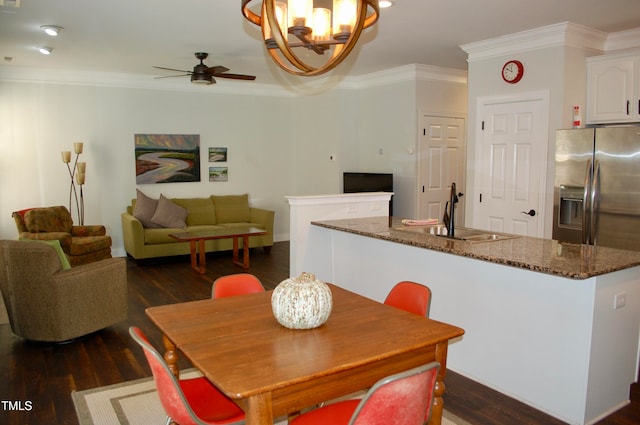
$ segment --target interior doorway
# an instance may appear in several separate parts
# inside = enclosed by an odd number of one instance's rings
[[[544,232],[545,190],[547,165],[548,131],[548,95],[530,94],[520,98],[479,100],[478,115],[481,128],[477,138],[477,159],[475,180],[478,194],[474,207],[473,227],[494,231],[537,237],[543,237]]]
[[[458,117],[450,117],[423,115],[420,121],[420,132],[418,178],[418,219],[435,218],[442,220],[446,203],[450,197],[450,189],[452,181],[456,183],[456,192],[465,194],[466,164],[466,152],[465,119]],[[459,202],[456,206],[455,213],[455,222],[460,226],[464,226],[465,195],[459,197]]]

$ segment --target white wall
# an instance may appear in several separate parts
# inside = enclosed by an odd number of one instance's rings
[[[81,158],[88,163],[85,190],[86,224],[103,223],[112,237],[114,255],[124,255],[120,216],[135,195],[136,186],[154,198],[164,193],[167,197],[205,197],[211,194],[249,193],[251,205],[275,210],[275,240],[289,240],[289,208],[284,196],[341,193],[343,171],[378,171],[396,173],[398,197],[394,199],[394,206],[404,216],[411,216],[413,198],[411,185],[415,177],[414,156],[407,153],[407,147],[416,143],[417,126],[416,85],[421,86],[413,66],[397,81],[386,79],[337,87],[310,95],[293,95],[289,92],[261,91],[255,96],[246,91],[236,94],[210,87],[182,91],[147,88],[116,87],[104,84],[54,83],[3,79],[0,71],[0,186],[0,238],[12,239],[18,236],[11,215],[12,211],[35,206],[69,205],[69,176],[59,154],[62,150],[72,150],[74,141],[84,141],[85,150]],[[134,137],[138,133],[200,134],[201,182],[145,185],[135,186]],[[229,182],[209,183],[206,174],[208,170],[207,149],[216,146],[228,147],[229,161],[225,165],[229,167]],[[448,109],[448,91],[439,87],[432,95],[424,85],[420,94],[429,97],[434,109]]]
[[[341,177],[341,166],[346,160],[346,152],[351,151],[349,147],[358,136],[356,123],[358,111],[353,108],[353,92],[349,90],[342,90],[338,89],[312,96],[298,97],[292,100],[291,124],[294,130],[291,147],[295,160],[289,165],[295,177],[295,191],[287,195],[318,194],[333,194],[342,192]]]
[[[73,150],[73,141],[84,141],[85,151],[81,158],[87,162],[87,174],[84,192],[86,209],[85,224],[104,223],[113,239],[114,254],[123,255],[120,216],[135,195],[134,133],[200,134],[202,182],[146,185],[136,186],[149,195],[156,197],[163,193],[169,197],[205,197],[211,194],[249,193],[251,205],[276,210],[275,240],[288,240],[288,208],[283,197],[293,191],[293,171],[284,165],[292,161],[291,139],[285,126],[279,124],[280,118],[288,119],[290,104],[288,99],[277,97],[258,97],[219,95],[207,88],[201,92],[185,92],[71,85],[0,82],[0,177],[2,184],[0,195],[0,237],[15,238],[17,234],[11,215],[12,211],[33,206],[68,205],[70,178],[59,153],[64,150]],[[207,150],[215,146],[228,146],[228,163],[229,171],[229,181],[224,183],[210,183],[207,176],[208,166]]]
[[[385,85],[358,92],[359,124],[358,144],[355,148],[357,153],[358,163],[356,168],[346,169],[342,171],[393,173],[394,179],[393,215],[400,217],[411,217],[411,210],[413,202],[412,194],[408,189],[415,173],[414,165],[415,157],[407,154],[406,148],[415,144],[417,126],[415,100],[416,93],[415,81],[404,81],[393,84]]]

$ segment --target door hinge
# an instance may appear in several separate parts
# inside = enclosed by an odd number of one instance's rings
[[[480,192],[479,197],[479,201],[481,204],[482,200],[482,195]]]
[[[422,189],[423,194],[425,191],[425,187],[423,184]]]
[[[484,130],[485,128],[485,123],[483,120],[481,123],[481,130]]]
[[[424,128],[423,131],[423,136],[426,136],[426,128]]]

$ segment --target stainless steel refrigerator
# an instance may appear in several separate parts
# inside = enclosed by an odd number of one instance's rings
[[[560,130],[556,131],[555,179],[553,238],[562,241],[603,246],[629,250],[640,251],[640,126],[628,126]]]

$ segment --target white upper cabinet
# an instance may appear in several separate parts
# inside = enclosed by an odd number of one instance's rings
[[[604,55],[587,59],[587,124],[618,123],[635,122],[640,121],[640,54],[632,55]]]

